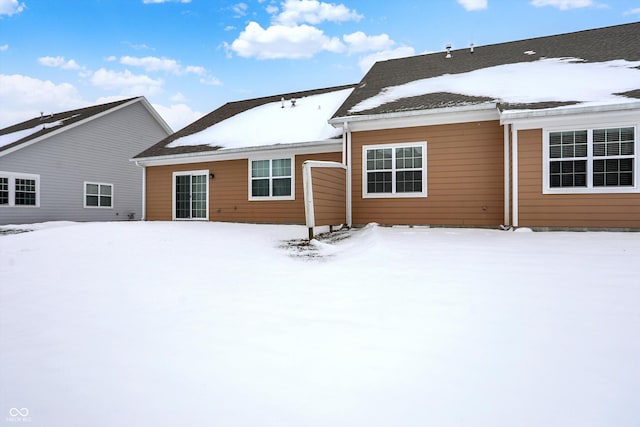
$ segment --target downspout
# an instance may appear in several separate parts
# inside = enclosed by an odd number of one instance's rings
[[[510,133],[509,124],[504,124],[504,136],[503,134],[504,141],[504,226],[510,226],[510,181],[510,148],[509,143]]]
[[[142,207],[141,220],[144,221],[146,220],[146,168],[145,166],[141,166],[138,161],[135,161],[136,166],[141,167],[142,169]]]
[[[347,169],[346,178],[346,215],[347,227],[351,228],[352,224],[352,155],[351,132],[347,121],[345,121],[343,127],[343,131],[346,135],[346,165]],[[343,157],[345,154],[343,150]]]
[[[519,211],[518,206],[519,202],[518,191],[519,191],[518,184],[518,130],[516,126],[512,124],[511,126],[512,142],[512,189],[512,227],[519,227]]]

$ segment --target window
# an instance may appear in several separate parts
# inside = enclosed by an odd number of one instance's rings
[[[621,127],[617,128],[585,129],[565,131],[551,131],[546,134],[546,144],[544,169],[545,177],[545,193],[624,192],[634,191],[637,187],[634,173],[637,161],[635,154],[636,148],[635,127]]]
[[[294,178],[292,170],[293,158],[282,158],[280,159],[250,160],[249,200],[255,200],[272,199],[279,200],[294,200],[293,186]]]
[[[9,178],[5,176],[0,176],[0,205],[8,205],[9,203]]]
[[[19,207],[39,207],[39,175],[17,173],[5,172],[0,172],[0,206]]]
[[[85,182],[85,208],[113,208],[113,185],[109,184]]]
[[[178,172],[174,172],[173,177],[173,218],[177,220],[208,220],[209,198],[209,170],[202,170],[200,171]]]
[[[426,142],[412,143],[363,146],[363,197],[427,197],[426,180]]]

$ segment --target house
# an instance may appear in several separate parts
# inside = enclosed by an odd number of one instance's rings
[[[106,221],[142,218],[143,169],[130,161],[130,157],[173,132],[143,96],[69,111],[40,116],[0,130],[0,224],[30,223],[57,220],[84,221]]]
[[[327,88],[289,93],[227,103],[193,123],[160,141],[132,159],[146,168],[146,220],[200,220],[269,223],[305,223],[302,166],[305,161],[342,163],[343,144],[342,131],[328,124],[328,120],[351,92],[354,84]],[[334,178],[344,194],[345,171],[341,170],[342,176]],[[342,218],[345,213],[345,201],[341,205]]]
[[[196,219],[230,221],[306,223],[311,230],[318,223],[308,214],[344,206],[344,215],[329,220],[358,226],[365,223],[496,227],[501,225],[549,228],[640,228],[640,190],[638,132],[640,123],[640,23],[636,23],[484,46],[474,46],[376,63],[358,85],[229,103],[134,158],[146,168],[147,219]],[[344,96],[331,113],[329,122],[338,132],[323,131],[322,137],[297,136],[298,120],[287,115],[300,106],[316,105],[312,97],[332,93]],[[311,167],[343,166],[314,174],[303,172]],[[330,106],[321,106],[313,120],[322,121]],[[302,189],[301,179],[315,190]],[[322,209],[313,206],[313,201],[321,201]],[[281,111],[278,121],[272,114]]]
[[[329,121],[345,133],[350,183],[349,223],[422,224],[481,226],[507,225],[537,227],[640,228],[640,188],[638,132],[640,124],[640,23],[629,24],[499,44],[466,48],[376,63]]]

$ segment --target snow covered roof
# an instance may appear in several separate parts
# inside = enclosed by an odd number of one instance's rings
[[[139,98],[132,98],[63,112],[44,115],[10,126],[0,130],[0,156],[4,151],[8,151],[41,137],[61,130],[74,124],[102,113]]]
[[[498,104],[501,110],[541,109],[578,104],[596,105],[637,101],[640,97],[640,49],[636,46],[640,36],[640,22],[572,33],[451,51],[450,57],[444,52],[385,61],[376,63],[334,115],[333,119],[474,105],[490,102]]]
[[[328,119],[350,94],[355,84],[282,94],[227,103],[198,120],[139,154],[135,158],[143,158],[228,150],[267,146],[279,144],[288,144],[323,141],[339,137],[342,131],[328,124]]]

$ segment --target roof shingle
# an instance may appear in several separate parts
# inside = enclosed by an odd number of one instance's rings
[[[435,53],[391,60],[376,63],[370,70],[352,93],[335,113],[333,118],[421,110],[482,103],[493,99],[484,97],[473,97],[458,93],[432,93],[404,98],[361,111],[350,111],[358,104],[377,95],[386,88],[398,86],[419,80],[471,72],[476,70],[503,65],[538,61],[544,58],[579,58],[587,62],[604,62],[619,59],[634,61],[640,60],[640,50],[637,45],[640,38],[640,22],[609,27],[490,45],[474,47],[473,52],[468,48],[451,51],[451,58],[447,58],[444,52]],[[540,103],[509,104],[508,108],[549,108],[553,106],[572,104],[560,102]],[[639,98],[638,89],[623,93],[626,97]]]
[[[0,141],[4,140],[5,144],[0,144],[0,152],[11,149],[40,137],[74,124],[111,109],[129,102],[138,98],[130,98],[122,100],[83,108],[45,115],[28,120],[5,128],[0,130]],[[28,131],[33,129],[33,133]]]

